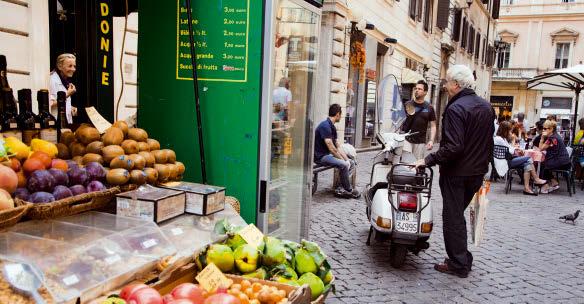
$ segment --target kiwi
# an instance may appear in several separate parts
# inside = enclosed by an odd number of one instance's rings
[[[113,128],[114,127],[118,128],[123,132],[124,138],[127,136],[128,130],[128,124],[124,121],[117,121],[113,124]]]
[[[167,162],[170,163],[175,163],[176,161],[176,154],[173,150],[169,149],[165,149],[161,151],[164,151],[166,154],[167,158]]]
[[[71,154],[72,157],[81,156],[83,156],[85,153],[86,155],[86,149],[84,144],[78,142],[74,142],[69,146],[69,150]]]
[[[144,142],[139,142],[137,143],[138,145],[138,150],[141,151],[146,151],[146,152],[150,151],[150,145],[149,147],[148,143]]]
[[[57,158],[61,159],[66,160],[71,158],[71,155],[68,146],[62,143],[59,143],[56,145],[58,150]]]
[[[146,165],[146,159],[142,156],[138,154],[132,154],[127,157],[134,163],[133,169],[143,170]]]
[[[169,180],[170,176],[170,170],[168,166],[164,164],[155,164],[154,167],[155,170],[158,171],[158,181],[161,182],[165,182]]]
[[[148,144],[150,148],[149,150],[152,151],[156,150],[160,150],[161,147],[159,142],[157,140],[149,138],[148,140],[147,138],[147,144]]]
[[[145,167],[153,167],[153,166],[155,163],[155,159],[151,152],[141,151],[142,152],[137,153],[144,158],[146,163],[145,162]]]
[[[112,145],[105,147],[102,149],[102,153],[104,160],[104,162],[109,164],[113,158],[118,157],[116,156],[124,155],[124,151],[122,147],[115,145]]]
[[[98,141],[101,137],[99,132],[96,128],[90,127],[79,128],[75,133],[76,139],[80,142],[86,145],[94,141]]]
[[[128,131],[128,138],[139,142],[146,142],[148,138],[148,135],[146,131],[140,128],[130,128]]]
[[[95,141],[93,142],[92,142],[86,146],[86,153],[93,153],[101,155],[102,154],[102,150],[104,147],[104,143],[100,141]]]
[[[122,149],[123,148],[125,152],[125,154],[131,155],[129,154],[135,154],[139,152],[138,145],[138,144],[135,140],[127,139],[129,140],[124,140],[121,145]]]
[[[85,165],[90,162],[97,162],[101,164],[103,164],[103,158],[101,155],[93,153],[88,153],[83,156],[82,161],[83,165]]]
[[[68,146],[75,141],[76,141],[74,133],[70,131],[67,131],[62,133],[60,139],[60,143],[64,144],[67,146]]]
[[[71,159],[79,165],[83,165],[83,157],[81,156],[75,156]]]
[[[141,185],[146,183],[146,178],[147,176],[145,172],[141,170],[132,170],[130,173],[130,181],[132,184]]]
[[[114,169],[110,169],[106,176],[107,183],[114,185],[123,185],[127,183],[130,179],[130,175],[128,171],[128,170],[121,168],[118,168]]]
[[[156,151],[151,151],[151,152],[155,159],[155,162],[158,164],[163,164],[167,163],[168,159],[168,156],[166,152],[162,150],[154,150]]]
[[[134,167],[134,162],[128,157],[124,155],[120,155],[112,159],[110,163],[109,162],[109,167],[113,169],[120,168],[127,169],[125,170],[130,170]]]
[[[182,176],[184,174],[185,170],[186,169],[184,164],[182,162],[178,162],[178,160],[175,164],[178,168],[178,176]]]
[[[145,167],[144,172],[146,175],[146,180],[148,184],[153,184],[153,185],[157,184],[158,178],[158,172],[156,169],[152,168],[146,168]]]
[[[114,145],[119,145],[123,142],[124,138],[124,134],[121,129],[120,129],[116,127],[110,127],[109,130],[108,128],[102,138],[103,143],[105,146]]]

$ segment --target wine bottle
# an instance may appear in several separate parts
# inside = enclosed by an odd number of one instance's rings
[[[7,63],[6,58],[4,55],[0,55],[0,89],[6,88],[10,88],[10,87],[7,80]]]
[[[59,143],[61,139],[61,134],[64,132],[71,131],[70,126],[69,128],[66,112],[66,92],[62,91],[58,91],[60,92],[57,92],[57,105],[58,109],[57,124],[57,138]]]
[[[41,126],[39,118],[32,111],[32,94],[30,89],[22,89],[18,91],[18,96],[20,112],[18,116],[18,120],[22,133],[22,141],[29,146],[33,138],[40,138],[40,132]]]
[[[2,134],[5,138],[8,137],[14,137],[18,139],[18,140],[22,140],[22,134],[19,127],[17,117],[16,105],[14,101],[13,91],[9,88],[2,88],[0,94],[1,101],[3,105],[3,109],[0,118],[0,124],[2,127]]]
[[[40,138],[46,141],[56,144],[57,142],[57,125],[55,117],[50,113],[49,108],[49,93],[47,89],[42,89],[37,92],[37,97],[39,113],[38,116],[41,125]]]

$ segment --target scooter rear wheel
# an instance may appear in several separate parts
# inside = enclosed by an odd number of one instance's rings
[[[401,244],[391,243],[390,248],[390,263],[392,267],[396,268],[400,268],[404,265],[407,252],[407,250],[406,246]]]

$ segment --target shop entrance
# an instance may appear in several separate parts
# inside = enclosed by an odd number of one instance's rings
[[[512,113],[514,96],[491,96],[490,101],[495,111],[498,121],[506,120],[510,120],[512,116]]]

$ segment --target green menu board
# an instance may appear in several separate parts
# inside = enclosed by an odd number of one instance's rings
[[[201,1],[197,9],[204,11],[215,11],[219,14],[196,14],[197,18],[192,19],[194,40],[197,52],[196,56],[198,76],[200,80],[230,82],[247,82],[249,35],[250,0],[225,0],[219,2],[221,7],[217,11],[217,1]],[[176,78],[183,80],[192,80],[192,70],[188,21],[187,8],[181,4],[182,0],[177,0],[177,33]]]
[[[241,204],[241,214],[247,222],[255,222],[257,209],[260,102],[263,8],[263,0],[212,0],[196,1],[192,0],[194,38],[197,50],[200,101],[208,183],[226,187],[226,194],[237,198]],[[186,165],[184,180],[200,183],[201,177],[197,122],[189,46],[187,15],[185,0],[173,1],[139,1],[138,74],[138,125],[146,130],[150,137],[159,140],[162,146],[176,151],[177,159]]]

